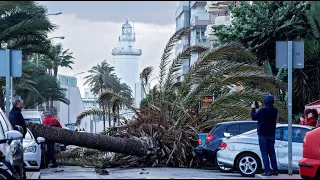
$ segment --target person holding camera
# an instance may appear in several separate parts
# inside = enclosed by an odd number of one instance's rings
[[[306,109],[305,115],[305,119],[304,117],[300,117],[300,121],[299,124],[304,125],[306,125],[316,127],[318,126],[318,113],[316,109],[308,109],[307,111]]]
[[[273,106],[274,102],[274,97],[270,95],[269,95],[264,98],[265,107],[261,108],[257,113],[256,109],[261,107],[263,103],[259,102],[254,102],[251,106],[251,116],[252,120],[257,120],[257,130],[259,142],[259,145],[263,162],[264,168],[264,173],[262,173],[262,176],[269,176],[273,175],[277,176],[278,174],[278,170],[275,149],[274,145],[275,143],[275,137],[276,123],[278,115],[278,109]],[[269,159],[270,158],[272,168],[271,172]]]

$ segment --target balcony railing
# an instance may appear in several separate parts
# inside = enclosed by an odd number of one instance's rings
[[[215,20],[215,25],[230,25],[231,24],[231,20],[230,16],[218,16]]]
[[[191,42],[192,47],[193,46],[198,45],[196,46],[201,46],[208,47],[209,49],[210,45],[210,43],[207,39],[203,38],[201,39],[195,38],[197,39],[193,39]]]
[[[194,14],[191,18],[191,25],[202,25],[206,24],[204,25],[208,24],[209,18],[209,14],[205,12],[198,12]],[[200,22],[203,21],[203,23]]]
[[[205,11],[209,13],[216,13],[227,10],[229,9],[229,5],[233,5],[235,3],[232,1],[207,1],[207,5],[205,7]]]
[[[191,9],[192,8],[198,3],[202,3],[203,4],[207,3],[207,1],[191,1],[190,4]]]
[[[133,55],[140,56],[142,54],[142,50],[140,49],[130,49],[128,48],[124,49],[116,48],[112,50],[112,55]]]

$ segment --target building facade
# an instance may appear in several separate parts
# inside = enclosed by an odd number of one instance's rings
[[[211,42],[210,44],[212,45],[217,39],[218,38],[214,35],[213,28],[212,30],[213,25],[231,25],[231,17],[229,7],[229,5],[234,6],[240,1],[207,1],[207,5],[205,7],[205,11],[209,14],[209,18],[210,24],[207,25],[205,33],[206,38]]]
[[[77,86],[77,80],[75,77],[62,75],[58,75],[58,80],[62,88],[66,89],[65,93],[68,100],[69,100],[70,104],[68,105],[62,102],[54,102],[54,107],[57,111],[57,118],[60,122],[62,126],[71,126],[69,125],[75,126],[76,121],[78,115],[85,111],[85,109],[83,105],[81,95],[78,87]],[[88,128],[91,128],[86,126],[84,126],[80,128],[85,128],[86,132]],[[88,120],[84,117],[84,121]]]
[[[205,36],[205,32],[206,28],[209,23],[209,14],[205,12],[206,1],[178,1],[175,15],[176,27],[176,31],[184,27],[190,26],[191,28],[190,32],[182,36],[180,41],[175,50],[175,54],[177,55],[190,46],[195,46],[195,45],[199,46],[210,47],[210,43]],[[182,60],[182,67],[178,73],[179,73],[176,83],[177,87],[184,79],[184,76],[189,70],[192,65],[198,58],[198,53],[192,53],[190,58],[185,58],[187,59]]]
[[[81,122],[80,126],[89,127],[87,132],[94,133],[98,133],[103,131],[103,120],[101,116],[88,116],[88,118],[86,120],[82,121]],[[84,97],[82,97],[82,101],[84,106],[84,109],[87,110],[98,108],[100,108],[99,103],[97,102],[98,98],[98,95],[94,95],[90,90],[90,88],[84,88]],[[108,128],[109,127],[108,118],[106,118],[106,128]]]

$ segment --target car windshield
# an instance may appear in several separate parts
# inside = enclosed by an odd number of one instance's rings
[[[28,123],[34,123],[41,124],[41,122],[40,118],[25,118],[24,120]]]

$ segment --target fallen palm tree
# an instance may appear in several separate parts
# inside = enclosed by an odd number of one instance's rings
[[[212,49],[196,46],[189,47],[172,59],[170,59],[171,51],[179,38],[175,34],[169,41],[164,51],[160,65],[160,71],[159,84],[150,91],[139,110],[132,107],[130,102],[127,101],[118,94],[111,91],[106,91],[101,93],[99,98],[100,102],[120,103],[135,112],[134,118],[125,125],[112,128],[113,136],[128,139],[132,138],[136,139],[140,138],[149,140],[149,148],[153,151],[147,156],[138,157],[122,153],[116,153],[114,157],[109,160],[108,165],[113,166],[167,166],[190,167],[196,164],[196,160],[192,149],[197,146],[197,133],[207,128],[214,126],[217,122],[221,122],[231,120],[238,120],[249,119],[250,102],[261,100],[264,94],[269,93],[276,94],[282,86],[279,81],[272,76],[268,75],[264,69],[255,65],[256,60],[254,56],[245,50],[244,47],[236,43],[229,43]],[[175,82],[178,76],[177,71],[181,68],[183,59],[189,59],[191,52],[195,52],[199,54],[199,58],[191,67],[188,73],[184,75],[184,79],[178,87]],[[215,101],[205,109],[196,114],[190,114],[191,110],[197,110],[200,102],[204,97],[215,93]],[[94,115],[105,115],[109,113],[98,109],[85,111],[78,116],[78,124],[84,116]],[[149,66],[140,73],[141,82],[146,86],[153,68]],[[282,113],[285,106],[282,103],[277,101],[276,105]],[[281,113],[280,119],[285,119],[286,114]],[[187,31],[182,29],[179,33]],[[171,67],[167,67],[171,62]]]
[[[32,132],[35,137],[40,137],[38,136],[44,137],[47,141],[51,141],[64,144],[90,148],[104,151],[115,152],[133,155],[140,156],[144,156],[148,155],[148,144],[147,139],[139,138],[133,138],[127,139],[116,137],[114,137],[97,134],[81,132],[77,132],[65,129],[38,124],[27,123],[27,126]]]
[[[61,129],[39,125],[28,125],[35,136],[44,136],[47,140],[117,153],[106,164],[110,166],[167,166],[190,167],[197,163],[192,149],[197,146],[197,133],[222,121],[249,119],[250,102],[261,100],[264,94],[268,93],[277,94],[282,85],[272,76],[268,75],[264,69],[255,65],[256,59],[239,44],[235,43],[229,43],[212,49],[196,46],[189,47],[172,59],[170,59],[172,51],[182,35],[189,31],[189,28],[184,28],[174,34],[167,44],[161,59],[160,68],[159,84],[152,89],[146,97],[144,105],[138,110],[132,107],[132,103],[128,101],[119,94],[108,90],[100,94],[99,100],[102,104],[109,103],[111,107],[125,107],[132,110],[135,114],[134,118],[122,126],[112,128],[112,136],[72,132],[68,130]],[[184,79],[177,87],[175,82],[178,76],[177,72],[182,66],[182,62],[190,57],[193,52],[199,53],[199,58],[191,67],[188,73],[184,75]],[[96,115],[100,116],[113,115],[117,113],[117,108],[112,108],[112,114],[108,111],[99,109],[89,110],[79,115],[77,123],[81,123],[81,119],[90,115]],[[198,109],[200,102],[204,97],[215,94],[215,100],[206,108],[195,114],[189,112]],[[153,69],[149,67],[141,73],[141,81],[145,86]],[[280,119],[286,119],[284,111],[285,107],[282,103],[277,101],[276,105],[280,111]],[[122,118],[118,113],[117,118]]]

